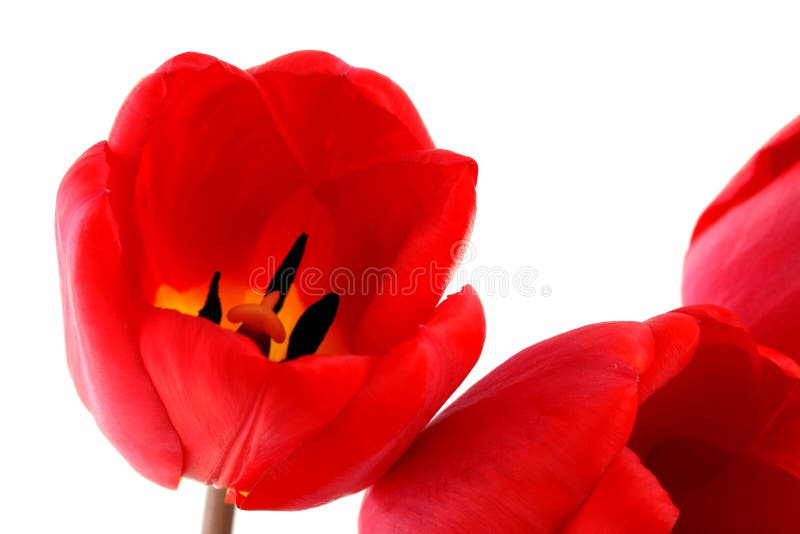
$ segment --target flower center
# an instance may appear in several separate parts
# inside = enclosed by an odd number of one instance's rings
[[[302,233],[295,242],[286,257],[276,270],[262,298],[260,303],[245,302],[232,306],[224,316],[227,320],[226,326],[234,327],[238,324],[236,332],[253,340],[261,352],[272,361],[284,361],[315,353],[324,342],[338,311],[339,297],[336,293],[329,293],[305,308],[295,292],[290,293],[305,250],[307,235]],[[212,278],[204,304],[197,315],[219,325],[223,324],[223,307],[220,297],[220,272],[215,272]],[[296,322],[290,333],[286,345],[287,331],[285,324],[290,318],[296,318]],[[285,304],[287,309],[278,317]],[[328,345],[340,345],[334,341]]]
[[[228,320],[233,323],[243,323],[239,330],[241,333],[245,329],[253,332],[266,334],[270,338],[278,343],[282,343],[286,337],[286,332],[283,324],[278,317],[274,309],[281,295],[277,290],[264,296],[260,304],[250,304],[246,303],[237,305],[229,310],[227,316]]]

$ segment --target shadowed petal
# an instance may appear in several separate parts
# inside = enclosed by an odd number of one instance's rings
[[[738,454],[697,441],[678,440],[662,444],[653,451],[646,464],[669,493],[680,514],[674,533],[721,532],[735,534],[748,534],[756,532],[784,534],[800,532],[800,518],[795,507],[800,500],[800,480],[775,466],[752,457]]]
[[[700,331],[696,349],[691,356],[691,361],[666,383],[646,399],[640,407],[630,444],[631,449],[648,465],[647,459],[651,448],[657,444],[672,439],[698,439],[721,445],[746,443],[758,427],[759,409],[759,386],[760,363],[753,338],[732,313],[720,307],[706,306],[685,308],[659,317],[683,315],[698,323]],[[659,331],[659,324],[649,322],[654,331]],[[672,335],[667,330],[663,334]]]
[[[579,534],[597,532],[611,534],[670,533],[678,517],[678,510],[672,503],[669,496],[652,473],[643,467],[637,456],[629,448],[624,448],[607,468],[602,478],[578,511],[560,531],[566,534]]]

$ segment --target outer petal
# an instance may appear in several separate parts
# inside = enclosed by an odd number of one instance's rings
[[[250,340],[236,333],[222,329],[207,320],[188,316],[171,310],[152,310],[141,329],[140,340],[144,362],[183,443],[185,454],[184,467],[187,475],[205,482],[246,490],[267,467],[281,460],[340,413],[363,384],[371,359],[361,356],[315,356],[284,364],[269,362]]]
[[[670,533],[678,517],[678,510],[672,503],[669,496],[652,473],[643,467],[637,456],[629,448],[624,448],[607,468],[602,478],[576,514],[569,521],[561,531],[567,534],[574,534],[602,532],[606,534],[623,533],[637,534],[644,533]]]
[[[60,270],[68,364],[79,395],[106,436],[136,470],[152,480],[169,487],[177,486],[182,467],[181,444],[143,365],[131,330],[133,325],[131,300],[122,266],[119,238],[108,200],[107,181],[109,170],[105,153],[106,143],[99,143],[88,150],[73,166],[64,178],[58,194],[56,214],[56,232]]]
[[[638,370],[646,367],[652,358],[653,338],[648,328],[640,323],[606,323],[575,330],[526,349],[493,371],[455,402],[420,436],[403,459],[368,492],[361,509],[360,526],[363,532],[421,532],[434,533],[509,532],[554,532],[575,513],[627,441],[636,411]]]
[[[126,178],[130,181],[135,174],[143,149],[151,134],[169,89],[165,74],[160,71],[149,75],[142,79],[126,98],[118,113],[109,135],[108,144],[109,152],[115,156],[120,162],[126,163],[133,168],[133,172],[128,174]]]
[[[701,216],[694,231],[693,239],[697,239],[700,235],[723,218],[725,214],[758,194],[781,176],[798,162],[798,153],[800,153],[800,117],[798,117],[780,131],[771,140],[755,154],[717,197]]]
[[[119,112],[109,135],[107,156],[112,165],[108,180],[109,198],[114,216],[118,223],[120,240],[123,244],[122,257],[132,295],[136,295],[145,300],[149,300],[149,295],[160,282],[155,280],[155,275],[143,267],[146,246],[141,240],[135,223],[134,208],[134,198],[135,179],[138,172],[141,156],[158,116],[167,93],[167,85],[163,73],[157,72],[146,76],[128,95]]]
[[[347,173],[357,168],[410,151],[433,148],[433,144],[415,108],[403,90],[389,79],[373,71],[352,67],[334,56],[323,52],[303,51],[285,55],[260,66],[252,68],[250,72],[261,85],[267,100],[291,145],[300,158],[310,176],[322,179]]]
[[[267,470],[248,495],[237,495],[237,504],[244,509],[299,509],[320,504],[370,485],[389,468],[465,377],[476,362],[483,344],[485,327],[482,309],[475,291],[468,287],[462,293],[451,296],[439,306],[429,322],[419,327],[417,335],[379,358],[366,383],[343,412],[322,431],[311,438],[284,461]]]
[[[726,306],[733,310],[752,331],[757,340],[798,359],[800,355],[800,282],[795,271],[800,262],[800,210],[796,209],[800,196],[800,119],[796,119],[755,155],[699,219],[685,262],[683,290],[683,299],[686,304],[712,303]]]

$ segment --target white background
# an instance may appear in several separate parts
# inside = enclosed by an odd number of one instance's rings
[[[540,276],[533,287],[551,286],[552,296],[503,295],[480,287],[489,324],[485,351],[468,384],[521,348],[559,332],[594,321],[644,318],[678,306],[682,257],[697,215],[760,144],[800,112],[800,32],[791,5],[680,2],[644,7],[642,2],[553,2],[418,4],[406,1],[393,6],[336,1],[311,5],[287,0],[279,3],[193,2],[157,7],[153,3],[5,2],[0,9],[0,270],[0,406],[2,410],[0,528],[5,532],[198,532],[204,489],[190,480],[172,493],[139,477],[104,439],[76,396],[65,366],[53,228],[54,200],[60,177],[83,150],[106,135],[119,105],[138,79],[178,52],[193,50],[209,53],[244,68],[296,49],[326,49],[354,65],[372,68],[390,76],[408,91],[438,145],[474,157],[480,165],[478,214],[474,234],[474,255],[458,278],[464,282],[481,267],[536,268]],[[360,495],[314,510],[296,513],[237,513],[236,532],[355,532]]]

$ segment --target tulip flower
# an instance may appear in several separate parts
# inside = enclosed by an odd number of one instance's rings
[[[183,476],[228,490],[227,497],[241,508],[296,509],[317,505],[368,486],[389,468],[472,368],[483,345],[484,315],[474,290],[467,288],[437,305],[455,260],[450,249],[468,234],[475,209],[476,164],[470,158],[435,148],[407,94],[387,78],[320,52],[296,52],[245,71],[209,56],[189,52],[173,58],[138,84],[122,106],[107,141],[92,146],[69,170],[58,192],[56,224],[68,363],[77,391],[104,434],[137,471],[159,484],[174,488]]]
[[[698,221],[685,260],[683,286],[683,304],[716,304],[732,309],[751,330],[758,341],[782,352],[800,362],[800,281],[796,275],[800,266],[800,210],[796,209],[800,202],[800,117],[788,125],[766,144],[739,172],[704,212]]]
[[[361,507],[361,532],[490,533],[616,532],[645,533],[674,532],[799,532],[800,518],[795,507],[800,500],[800,368],[789,358],[757,344],[747,330],[728,310],[711,306],[686,308],[645,321],[596,324],[568,332],[523,350],[481,380],[434,420],[391,471],[369,490]]]

